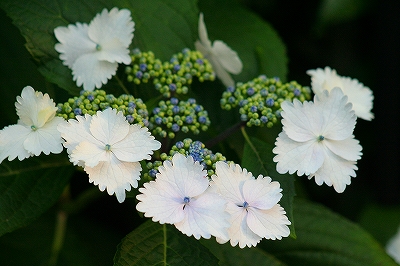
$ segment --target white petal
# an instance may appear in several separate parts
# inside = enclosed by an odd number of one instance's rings
[[[83,22],[83,24],[78,22],[76,25],[69,24],[67,28],[62,26],[55,28],[54,32],[56,37],[59,42],[55,46],[55,50],[60,53],[60,59],[64,62],[62,63],[72,69],[75,62],[79,57],[85,54],[91,53],[96,51],[96,43],[91,40],[88,35],[88,30],[89,26]]]
[[[32,87],[28,86],[22,90],[21,96],[17,96],[17,101],[15,104],[17,112],[21,122],[30,127],[32,125],[38,128],[42,127],[46,122],[50,120],[55,116],[57,109],[54,102],[47,93],[43,95],[42,92],[36,92]]]
[[[264,177],[261,175],[256,179],[252,180],[248,180],[244,182],[242,190],[244,199],[248,203],[250,207],[256,208],[262,210],[266,210],[271,208],[278,203],[282,196],[280,185],[277,181],[272,182],[270,177]]]
[[[132,20],[130,10],[124,9],[119,10],[115,7],[109,12],[105,9],[92,20],[89,25],[89,29],[88,33],[90,37],[94,42],[103,46],[107,45],[107,43],[111,42],[115,39],[119,40],[124,47],[128,48],[132,41],[134,28],[134,23]]]
[[[131,58],[129,54],[129,50],[126,46],[125,48],[122,43],[117,39],[113,39],[102,46],[101,50],[96,52],[97,59],[103,61],[107,61],[111,63],[115,63],[115,62],[119,63],[130,64],[131,62]]]
[[[348,77],[342,77],[343,90],[346,96],[348,96],[348,101],[352,103],[352,107],[356,115],[361,118],[368,121],[372,120],[374,118],[374,114],[371,111],[373,104],[374,97],[371,89],[365,86],[356,79],[352,79]]]
[[[109,160],[100,163],[93,168],[85,166],[84,170],[89,174],[89,182],[94,183],[94,185],[98,185],[100,190],[102,191],[106,188],[109,195],[115,194],[119,202],[123,202],[125,199],[125,190],[129,191],[131,190],[131,186],[135,188],[138,186],[138,180],[140,180],[140,176],[141,166],[139,162],[121,162],[110,153],[107,153],[110,155]]]
[[[286,213],[282,207],[278,204],[275,204],[271,209],[265,210],[261,210],[256,208],[248,207],[247,223],[249,227],[252,231],[258,235],[263,238],[270,239],[274,240],[289,236],[290,231],[287,225],[291,224],[286,215]]]
[[[90,124],[90,131],[95,138],[103,143],[111,145],[113,149],[113,145],[118,142],[125,138],[128,134],[129,130],[129,124],[121,111],[117,113],[116,109],[108,108],[103,111],[98,111],[93,117]]]
[[[325,69],[310,70],[306,72],[311,76],[312,84],[312,88],[313,92],[317,95],[321,94],[325,90],[331,91],[335,87],[340,87],[345,95],[348,96],[348,101],[353,104],[353,109],[356,115],[361,118],[367,120],[371,120],[374,116],[371,111],[373,105],[373,101],[374,97],[372,92],[369,88],[365,86],[356,79],[352,79],[348,77],[343,77],[338,75],[335,70],[325,66]]]
[[[187,157],[181,154],[177,153],[172,157],[172,163],[168,161],[164,161],[163,165],[158,168],[157,179],[164,180],[170,183],[174,188],[174,190],[179,191],[179,194],[188,197],[193,197],[197,196],[201,194],[208,188],[209,184],[207,177],[206,171],[202,169],[204,167],[198,163],[200,162],[194,162],[192,157],[190,156]]]
[[[242,70],[243,66],[241,61],[239,57],[236,52],[237,51],[232,50],[228,45],[223,42],[219,40],[215,40],[213,44],[212,50],[214,55],[218,58],[218,60],[224,69],[228,72],[234,74],[240,74]]]
[[[362,154],[361,149],[362,151],[362,148],[358,140],[354,139],[354,136],[350,136],[350,137],[344,140],[337,141],[328,139],[323,140],[324,143],[332,152],[346,160],[348,160],[355,161],[360,159]]]
[[[28,152],[33,154],[37,156],[42,152],[47,155],[51,153],[55,153],[56,154],[61,153],[63,148],[62,143],[61,135],[57,128],[58,124],[63,123],[64,119],[60,117],[55,117],[49,121],[42,127],[36,130],[31,132],[27,137],[24,142],[24,147]]]
[[[25,140],[29,135],[33,131],[28,127],[23,126],[16,124],[18,125],[13,125],[5,127],[4,129],[0,130],[0,164],[7,156],[9,161],[14,160],[17,156],[20,161],[33,155],[25,149],[23,144]]]
[[[204,57],[209,60],[210,64],[211,64],[216,75],[226,87],[233,86],[236,84],[230,75],[223,67],[220,63],[218,59],[212,54],[209,55]]]
[[[176,228],[185,234],[189,236],[193,235],[197,240],[201,237],[208,239],[212,235],[220,238],[227,239],[228,237],[228,233],[227,229],[229,226],[228,220],[230,216],[225,210],[226,201],[216,194],[206,192],[195,198],[192,198],[188,204],[187,203],[184,210],[185,214],[185,219],[178,223],[175,223]]]
[[[81,56],[75,61],[72,67],[73,80],[76,81],[77,86],[83,86],[84,90],[93,91],[95,87],[100,88],[104,84],[106,84],[111,77],[116,74],[116,72],[118,65],[116,62],[112,63],[105,61],[99,61],[97,53],[89,53]]]
[[[390,238],[386,245],[386,251],[399,265],[400,263],[400,227],[397,232],[394,236]]]
[[[204,54],[202,55],[204,55],[208,54],[211,50],[211,42],[208,38],[208,35],[205,23],[204,22],[204,17],[203,13],[200,13],[199,15],[198,32],[200,40],[200,42],[203,46],[203,48],[207,51],[208,49],[208,52],[207,53],[203,53],[204,52],[199,49],[198,48],[196,44],[196,49],[198,50]]]
[[[212,181],[211,186],[216,188],[217,191],[228,201],[233,202],[237,204],[242,204],[244,200],[242,194],[241,189],[245,180],[249,180],[254,179],[251,172],[247,172],[247,170],[242,168],[237,164],[231,164],[229,165],[224,162],[220,161],[216,163],[216,175],[212,175]]]
[[[255,246],[261,241],[262,237],[254,233],[248,226],[247,221],[247,217],[248,213],[245,208],[239,207],[232,203],[228,203],[226,209],[231,216],[230,221],[231,225],[228,230],[231,245],[235,247],[238,243],[240,248]]]
[[[324,91],[325,90],[329,91],[335,87],[342,87],[342,81],[339,75],[337,75],[336,70],[332,69],[329,67],[325,67],[325,69],[317,68],[319,69],[313,70],[309,70],[308,69],[307,74],[311,76],[312,83],[311,83],[314,94],[318,95]]]
[[[110,156],[106,153],[110,153],[110,151],[106,152],[104,144],[102,147],[101,142],[95,143],[84,141],[80,142],[72,152],[70,156],[70,161],[75,164],[77,164],[81,161],[84,162],[85,166],[90,167],[95,167],[99,162],[103,161],[103,162],[108,160]]]
[[[236,52],[234,51],[228,46],[223,42],[218,40],[212,45],[210,40],[208,38],[207,30],[204,21],[203,15],[204,14],[200,13],[199,20],[199,38],[201,39],[196,41],[195,44],[196,49],[202,53],[205,58],[209,60],[210,64],[211,64],[216,75],[222,82],[226,87],[235,85],[234,81],[228,72],[235,74],[239,74],[242,69],[242,63]]]
[[[147,128],[143,127],[143,129],[140,125],[136,124],[129,126],[129,132],[127,136],[122,140],[112,145],[112,151],[119,160],[129,162],[140,161],[144,159],[151,159],[150,155],[153,154],[153,150],[157,150],[161,147],[161,143],[154,138],[150,133]]]
[[[91,134],[89,129],[90,123],[93,117],[87,114],[84,116],[76,116],[76,119],[69,119],[68,121],[62,122],[58,125],[57,129],[61,134],[62,138],[66,141],[62,144],[67,148],[67,153],[71,154],[72,152],[80,142],[85,141],[91,142],[95,142],[96,140]]]
[[[273,159],[274,162],[277,162],[277,167],[276,165],[277,172],[283,174],[287,172],[292,175],[295,171],[300,176],[304,174],[308,175],[318,170],[321,166],[324,161],[324,154],[323,150],[324,148],[321,143],[313,140],[306,142],[297,142],[292,140],[287,136],[285,132],[281,132],[278,137],[275,143],[275,148],[273,149],[273,153],[277,154]]]
[[[304,102],[302,103],[296,99],[291,103],[288,101],[283,102],[281,105],[282,110],[281,114],[283,118],[282,120],[283,128],[287,136],[291,139],[295,141],[304,142],[314,139],[321,134],[322,117],[318,109],[317,110],[312,102]]]
[[[172,184],[164,180],[160,180],[156,179],[156,181],[152,181],[144,184],[144,188],[140,188],[138,192],[143,193],[136,196],[136,197],[140,202],[137,204],[136,209],[141,212],[143,212],[145,217],[152,217],[153,222],[159,222],[162,224],[166,223],[173,224],[182,221],[185,217],[183,196],[178,192]]]
[[[322,130],[321,134],[326,138],[337,140],[342,140],[347,138],[351,136],[353,132],[356,122],[356,117],[354,113],[351,108],[351,104],[347,103],[347,97],[343,93],[341,89],[335,86],[330,92],[326,91],[316,96],[314,100],[315,106],[319,108],[319,111],[323,118],[323,123]]]
[[[345,160],[331,152],[329,149],[325,149],[325,159],[323,165],[313,174],[309,176],[309,180],[313,177],[315,178],[315,182],[319,185],[325,183],[329,186],[333,186],[336,192],[341,193],[345,190],[346,186],[351,183],[351,178],[356,176],[355,170],[357,170],[356,162],[354,161]]]

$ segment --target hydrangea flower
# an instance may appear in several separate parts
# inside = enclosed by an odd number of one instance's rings
[[[34,155],[37,156],[43,153],[47,155],[51,153],[59,154],[63,149],[61,136],[57,129],[57,125],[65,120],[63,118],[55,116],[57,109],[53,100],[46,94],[36,91],[32,87],[28,86],[23,88],[21,96],[17,96],[17,101],[15,105],[19,119],[17,124],[8,126],[0,131],[0,163],[6,158],[11,161],[18,157],[19,161]]]
[[[288,172],[292,175],[295,171],[300,176],[304,174],[309,176],[310,179],[315,176],[315,182],[319,185],[325,183],[329,186],[333,186],[336,191],[340,193],[344,191],[346,186],[351,183],[351,178],[356,176],[355,170],[357,170],[356,161],[360,159],[362,147],[359,145],[359,141],[354,138],[353,132],[356,122],[356,118],[351,103],[347,103],[347,98],[340,89],[336,87],[329,92],[325,90],[324,92],[314,97],[314,102],[301,102],[295,99],[292,103],[285,101],[281,105],[283,111],[281,112],[282,118],[283,130],[278,136],[273,151],[276,155],[273,160],[277,163],[276,170],[282,174]]]
[[[190,156],[185,156],[177,152],[172,158],[172,161],[166,160],[158,169],[155,181],[151,181],[144,184],[144,187],[139,189],[142,194],[136,195],[139,202],[136,207],[138,211],[143,212],[145,217],[152,217],[152,220],[156,222],[174,224],[177,229],[188,236],[193,235],[197,240],[201,237],[208,239],[211,235],[225,239],[228,237],[227,232],[229,215],[225,211],[226,201],[217,194],[209,191],[209,183],[206,172],[201,165]]]
[[[202,53],[205,58],[209,60],[217,76],[222,82],[226,87],[232,86],[236,85],[229,73],[233,74],[237,74],[241,73],[243,65],[237,53],[233,50],[226,44],[223,41],[217,40],[212,43],[208,38],[207,30],[204,22],[203,13],[200,12],[198,29],[199,33],[199,40],[196,41],[195,44],[196,49]]]
[[[211,187],[221,195],[228,202],[226,210],[231,215],[230,222],[231,224],[228,230],[229,235],[228,239],[217,238],[217,242],[224,243],[229,240],[232,246],[239,244],[240,248],[255,246],[259,243],[262,238],[276,240],[289,235],[290,231],[287,225],[291,224],[286,215],[285,211],[278,203],[282,196],[280,184],[269,177],[260,175],[256,179],[252,174],[238,165],[232,163],[228,165],[226,162],[220,161],[216,163],[216,174],[212,176]]]
[[[356,116],[363,119],[368,121],[372,120],[374,116],[371,110],[373,106],[373,101],[374,97],[371,89],[365,86],[356,79],[352,79],[348,77],[339,76],[335,70],[325,66],[325,70],[320,68],[313,70],[308,70],[307,74],[311,76],[311,83],[313,92],[317,95],[320,95],[325,90],[331,91],[335,87],[340,87],[345,95],[348,97],[348,101],[352,103]]]
[[[386,251],[399,265],[400,263],[400,227],[397,232],[388,242],[386,246]]]
[[[125,190],[130,191],[131,186],[137,188],[140,177],[141,166],[140,161],[145,159],[149,159],[154,150],[160,149],[161,145],[150,133],[147,128],[142,127],[138,124],[130,125],[122,113],[112,108],[109,108],[103,111],[99,111],[94,115],[76,116],[76,119],[71,119],[59,125],[58,129],[65,140],[64,146],[66,147],[69,155],[70,161],[76,165],[82,166],[89,176],[89,182],[99,186],[100,191],[104,191],[106,188],[109,195],[115,194],[119,202],[125,201]]]
[[[55,28],[54,32],[56,37],[59,42],[55,46],[56,51],[60,53],[60,57],[64,65],[68,66],[72,71],[74,81],[76,81],[77,86],[82,86],[86,90],[92,91],[95,87],[99,88],[109,80],[116,72],[119,63],[130,64],[131,60],[128,49],[133,37],[134,23],[131,18],[130,10],[113,8],[109,13],[106,8],[92,20],[89,25],[85,23],[81,23],[71,24],[66,27],[62,26]]]

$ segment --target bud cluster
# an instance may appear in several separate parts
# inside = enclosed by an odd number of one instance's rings
[[[221,109],[230,110],[233,108],[239,107],[239,113],[242,121],[247,121],[246,126],[264,126],[271,127],[278,122],[281,117],[280,113],[282,108],[280,106],[283,101],[287,100],[292,102],[295,98],[302,102],[311,98],[311,91],[309,87],[303,87],[295,81],[292,81],[288,83],[283,83],[277,78],[268,78],[264,74],[246,83],[237,83],[237,88],[228,87],[221,97]]]
[[[188,85],[190,85],[195,77],[201,82],[208,80],[213,81],[215,77],[212,67],[208,60],[204,58],[202,54],[198,51],[193,51],[185,47],[180,53],[173,55],[169,61],[163,62],[155,57],[153,52],[142,52],[137,49],[133,50],[131,55],[132,61],[131,66],[127,66],[125,70],[128,82],[133,82],[136,84],[153,82],[155,87],[164,97],[169,98],[176,94],[186,94],[188,91]]]
[[[189,138],[187,138],[182,141],[178,141],[172,147],[169,154],[163,152],[160,156],[161,161],[148,162],[147,164],[148,172],[144,174],[144,180],[154,180],[158,171],[158,167],[161,166],[163,161],[167,160],[171,161],[174,154],[176,153],[180,153],[186,156],[192,156],[194,160],[199,162],[204,168],[207,172],[209,179],[215,172],[215,167],[216,162],[221,161],[226,162],[226,157],[218,152],[214,154],[211,150],[207,149],[203,143],[199,141],[194,141]]]
[[[159,102],[158,106],[154,108],[150,119],[149,128],[155,136],[159,136],[163,138],[167,137],[174,138],[176,133],[180,131],[186,133],[191,132],[194,134],[198,134],[202,131],[206,131],[210,124],[208,113],[201,105],[197,104],[195,99],[191,98],[187,100],[180,100],[174,97],[173,97],[168,100]]]
[[[86,115],[84,114],[94,115],[97,111],[101,111],[110,107],[122,112],[130,124],[137,123],[143,126],[148,126],[148,114],[147,107],[140,98],[135,98],[131,95],[124,94],[118,97],[118,98],[111,94],[106,94],[105,90],[95,90],[93,91],[83,91],[79,97],[70,98],[67,102],[57,104],[58,110],[57,115],[66,119],[75,118],[76,115]]]

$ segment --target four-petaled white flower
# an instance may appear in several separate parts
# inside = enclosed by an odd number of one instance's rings
[[[355,170],[357,170],[356,161],[360,159],[362,147],[359,145],[359,141],[354,138],[353,132],[356,122],[356,118],[351,103],[347,103],[347,98],[340,89],[336,87],[329,92],[325,90],[322,94],[316,95],[313,102],[301,102],[295,99],[293,103],[286,101],[281,104],[282,110],[281,114],[282,118],[283,130],[279,135],[276,141],[276,147],[272,150],[276,155],[273,160],[277,163],[276,170],[282,174],[288,172],[291,174],[295,172],[300,176],[304,174],[309,175],[309,179],[315,176],[315,182],[320,185],[325,182],[329,186],[333,186],[336,191],[340,193],[344,191],[346,186],[351,183],[351,178],[356,176]]]
[[[99,88],[109,80],[116,72],[119,63],[129,64],[131,60],[128,49],[133,37],[134,23],[131,18],[130,10],[113,8],[109,12],[105,9],[92,20],[89,25],[85,23],[76,23],[76,25],[71,24],[66,27],[61,26],[54,29],[54,33],[59,42],[55,46],[56,51],[60,52],[60,57],[64,65],[68,66],[72,71],[74,81],[76,81],[77,86],[82,86],[86,90],[92,91],[95,87]]]
[[[65,140],[64,146],[67,148],[71,162],[77,165],[82,166],[89,176],[89,181],[95,183],[102,192],[106,188],[109,195],[115,194],[119,202],[125,201],[125,190],[130,191],[131,186],[137,188],[141,169],[140,160],[149,159],[154,150],[160,149],[161,145],[150,133],[148,129],[137,124],[130,126],[123,113],[111,108],[102,111],[98,111],[94,116],[87,115],[83,116],[76,116],[76,119],[71,119],[59,125],[58,129]]]
[[[232,86],[236,85],[229,73],[233,74],[237,74],[241,73],[242,69],[242,63],[239,57],[235,51],[231,49],[228,45],[223,42],[219,40],[214,41],[212,45],[211,41],[208,38],[207,30],[204,22],[203,13],[200,13],[199,20],[198,28],[199,34],[199,40],[196,41],[195,44],[196,49],[202,53],[205,58],[209,60],[217,76],[222,82],[226,86]]]
[[[277,181],[272,182],[271,177],[259,175],[257,179],[249,172],[238,165],[232,163],[229,165],[224,162],[220,161],[216,163],[216,174],[212,176],[211,187],[219,193],[228,202],[226,211],[231,215],[230,222],[231,224],[228,230],[229,235],[228,239],[217,238],[218,243],[226,243],[229,239],[232,246],[239,244],[240,248],[255,246],[259,243],[262,238],[274,240],[289,236],[290,232],[288,227],[291,223],[288,219],[284,210],[278,203],[282,196],[280,185]]]
[[[37,156],[43,153],[47,155],[51,153],[59,154],[63,150],[61,136],[57,129],[57,125],[65,120],[63,118],[55,116],[57,109],[54,102],[47,93],[43,95],[42,92],[37,92],[32,87],[28,86],[22,90],[21,96],[17,96],[16,109],[19,119],[17,124],[8,126],[0,131],[0,164],[6,157],[10,161],[18,157],[19,161],[34,155]]]
[[[335,70],[325,66],[325,70],[320,68],[313,70],[308,70],[307,74],[311,76],[311,83],[314,94],[318,95],[322,94],[324,90],[331,91],[335,87],[340,87],[345,95],[348,97],[348,101],[353,105],[353,109],[357,117],[370,121],[375,117],[371,111],[373,105],[373,101],[374,97],[371,89],[365,86],[356,79],[352,79],[348,77],[339,76]]]
[[[399,265],[400,263],[400,226],[397,232],[388,242],[386,246],[386,251]]]
[[[137,210],[144,213],[144,217],[152,217],[152,220],[156,222],[172,224],[183,233],[189,236],[193,235],[197,240],[201,237],[208,239],[212,235],[224,239],[228,237],[227,232],[229,215],[225,211],[226,201],[217,194],[209,191],[209,183],[206,172],[201,165],[190,156],[187,157],[176,152],[171,161],[164,161],[163,166],[159,166],[155,181],[144,184],[144,187],[138,190],[142,193],[136,197],[140,201],[137,205]]]

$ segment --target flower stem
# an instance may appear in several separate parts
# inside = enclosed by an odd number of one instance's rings
[[[67,212],[60,208],[57,213],[53,242],[49,263],[50,266],[57,265],[57,263],[58,257],[63,245],[65,236],[65,233],[67,225],[67,220],[68,216]],[[69,201],[69,186],[67,186],[62,194],[60,198],[61,204],[66,201]]]
[[[259,153],[251,141],[245,129],[245,126],[242,126],[241,129],[242,134],[248,144],[253,151],[256,155],[259,162],[262,163],[263,161],[260,156]]]
[[[81,211],[85,208],[91,203],[101,197],[105,195],[99,191],[98,187],[91,187],[79,195],[75,200],[66,202],[62,205],[62,210],[66,212],[66,213],[70,215],[75,214]]]
[[[228,137],[233,133],[239,129],[240,127],[244,127],[244,126],[246,122],[241,121],[241,122],[238,123],[227,129],[216,137],[208,141],[205,145],[208,148],[210,148],[217,144],[223,140]]]
[[[114,76],[116,80],[120,86],[126,94],[130,94],[130,93],[127,89],[123,83],[116,74],[115,76]]]

